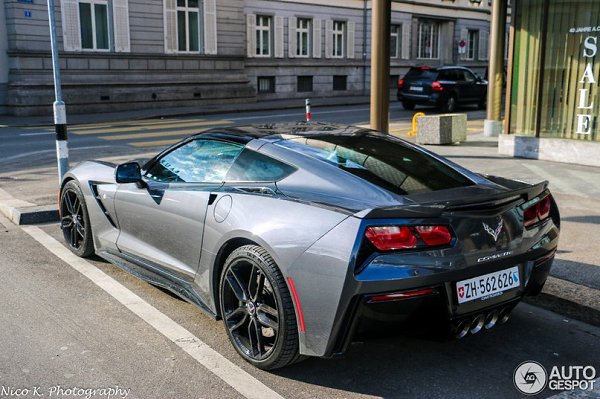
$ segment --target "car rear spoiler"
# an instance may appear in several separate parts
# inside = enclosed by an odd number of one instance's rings
[[[353,216],[368,219],[407,218],[424,218],[439,217],[444,213],[450,211],[491,209],[514,202],[526,202],[538,196],[547,190],[548,180],[533,185],[521,183],[519,188],[513,189],[502,188],[502,191],[492,186],[477,185],[410,195],[403,197],[411,203],[403,205],[365,210],[357,213]]]

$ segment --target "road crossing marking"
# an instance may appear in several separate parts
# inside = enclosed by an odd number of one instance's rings
[[[166,137],[173,136],[185,136],[193,134],[200,133],[207,130],[205,127],[201,129],[192,129],[182,130],[166,131],[158,132],[140,133],[121,135],[102,136],[101,138],[109,141],[148,138]]]
[[[156,141],[140,142],[133,142],[127,143],[130,145],[137,147],[150,147],[165,146],[174,144],[182,140],[180,139],[173,139],[169,140],[160,140]]]
[[[70,129],[74,134],[81,135],[91,135],[112,133],[125,132],[149,130],[176,128],[216,125],[231,124],[232,122],[228,120],[217,120],[213,121],[193,122],[172,123],[166,126],[161,126],[156,129],[154,129],[150,126],[116,127],[100,129],[96,128],[88,129]]]
[[[21,229],[60,259],[87,278],[160,333],[187,353],[200,364],[246,398],[251,399],[283,399],[283,397],[273,390],[216,351],[173,320],[117,281],[87,261],[74,255],[64,246],[46,232],[35,226],[25,226]]]

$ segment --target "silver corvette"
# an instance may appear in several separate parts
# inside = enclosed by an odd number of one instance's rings
[[[556,251],[559,233],[559,212],[545,182],[535,185],[473,173],[422,148],[389,135],[357,127],[308,123],[217,128],[185,139],[142,164],[134,162],[118,165],[97,161],[84,162],[69,171],[62,182],[60,197],[61,226],[68,247],[79,256],[97,255],[140,278],[171,291],[194,304],[214,318],[222,318],[230,341],[242,358],[263,369],[281,368],[306,356],[330,357],[342,354],[355,336],[369,330],[423,327],[426,319],[427,330],[459,338],[489,329],[508,320],[511,310],[525,295],[536,295],[543,287]]]

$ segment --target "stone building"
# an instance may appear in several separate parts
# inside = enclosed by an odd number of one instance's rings
[[[364,0],[57,0],[55,4],[64,98],[70,112],[95,112],[177,106],[206,106],[210,104],[272,100],[282,98],[362,95],[368,93],[369,83],[371,2]],[[487,62],[490,12],[490,0],[433,0],[427,1],[397,0],[392,2],[391,53],[391,84],[412,65],[462,64],[484,75]],[[46,114],[50,112],[53,96],[47,5],[44,0],[5,0],[0,14],[0,54],[0,112],[18,115]]]

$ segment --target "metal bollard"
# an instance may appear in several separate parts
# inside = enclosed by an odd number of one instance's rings
[[[310,99],[306,99],[305,101],[306,111],[306,121],[309,122],[311,121],[311,104]]]

